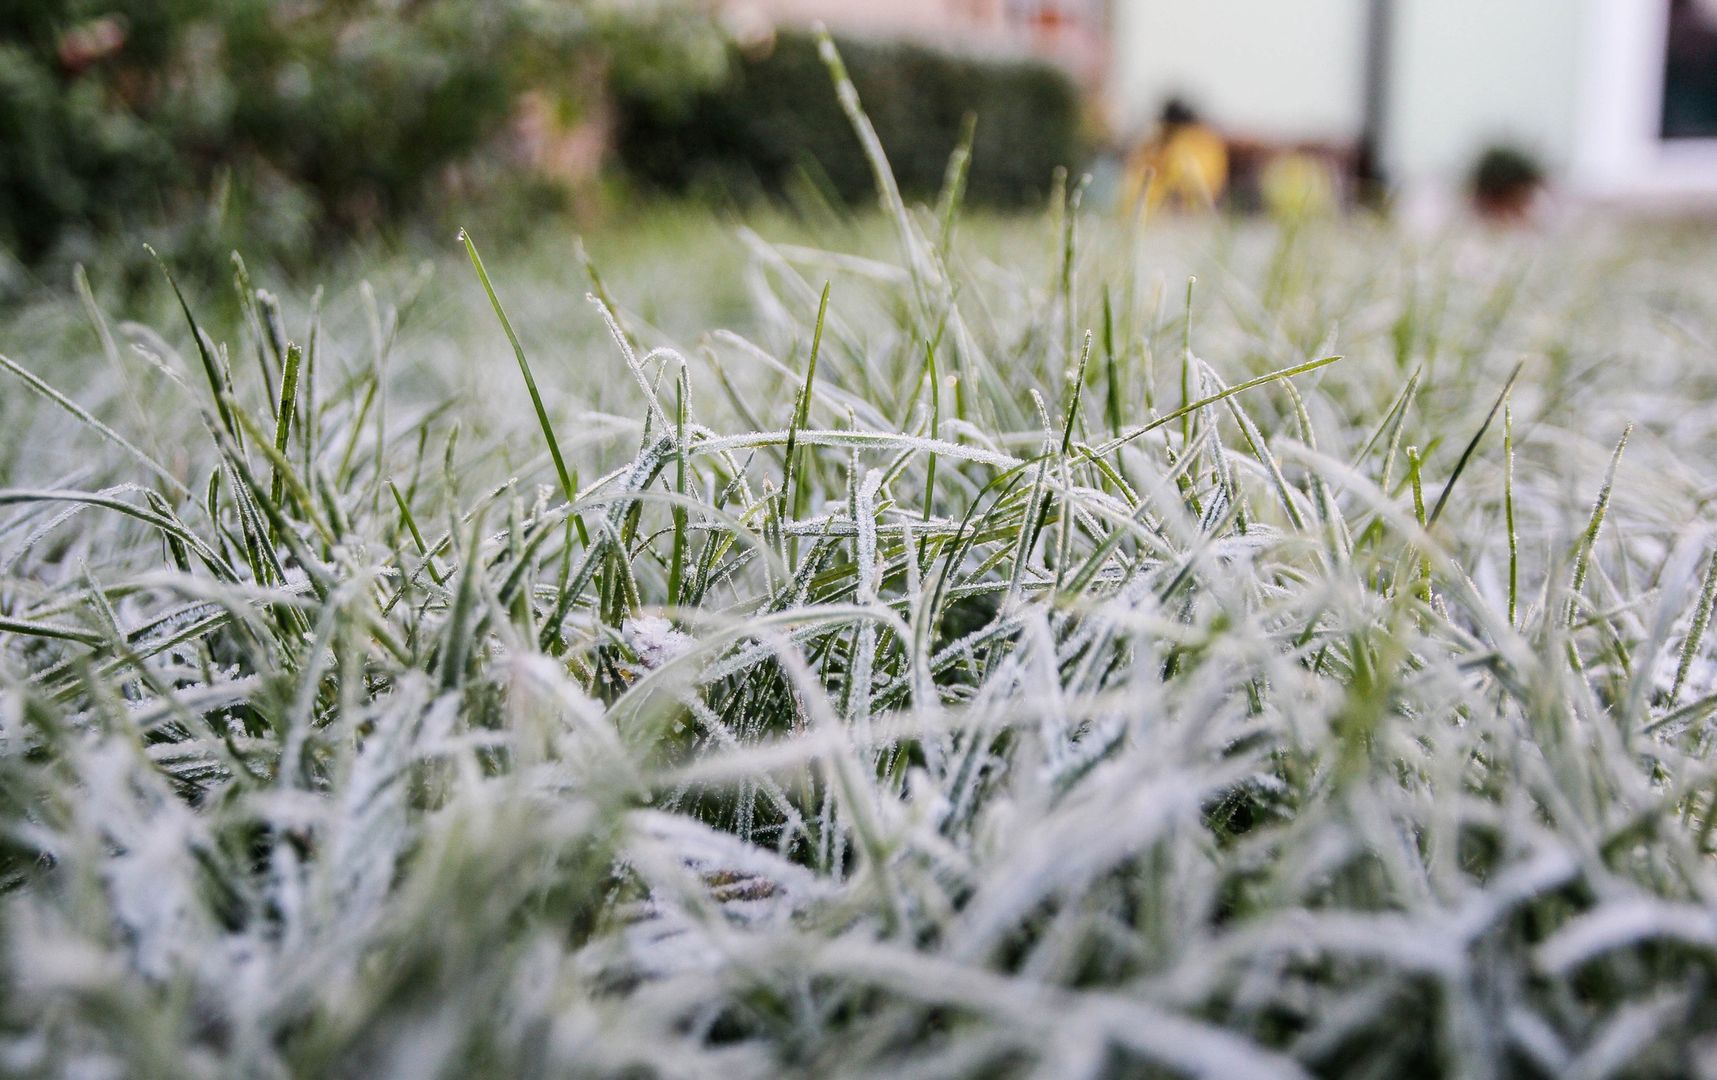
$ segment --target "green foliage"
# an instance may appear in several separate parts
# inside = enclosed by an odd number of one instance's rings
[[[767,51],[753,56],[735,50],[728,79],[703,92],[665,96],[622,84],[616,87],[620,119],[618,155],[633,175],[648,185],[672,192],[712,192],[741,197],[785,192],[801,175],[845,203],[860,204],[873,197],[873,178],[864,153],[827,88],[827,75],[812,36],[782,31]],[[933,195],[943,182],[950,154],[959,143],[969,114],[978,117],[967,197],[976,204],[1015,206],[1039,202],[1049,191],[1056,167],[1076,167],[1082,158],[1079,93],[1065,74],[1039,62],[958,56],[914,44],[843,41],[840,47],[848,69],[886,151],[901,190],[909,196]]]
[[[11,0],[0,6],[0,218],[0,244],[29,264],[69,245],[85,256],[92,238],[146,225],[180,253],[213,254],[234,238],[225,223],[241,207],[247,251],[303,251],[312,241],[359,232],[419,210],[430,186],[484,144],[503,135],[518,92],[527,87],[551,93],[577,112],[605,70],[645,72],[635,78],[694,77],[711,63],[693,56],[703,23],[673,17],[669,10],[616,14],[586,0],[426,0],[404,5],[386,0],[106,0]]]
[[[136,3],[135,59],[104,77],[71,76],[62,68],[59,27],[74,17],[73,4],[20,0],[0,9],[0,147],[0,243],[27,260],[43,255],[75,221],[97,228],[114,223],[120,206],[147,205],[176,168],[172,141],[151,121],[150,110],[134,106],[129,98],[138,73],[160,67],[166,59],[146,3]],[[133,12],[122,12],[114,18],[129,23]]]

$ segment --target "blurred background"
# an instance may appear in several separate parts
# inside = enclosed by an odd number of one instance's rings
[[[0,298],[22,295],[77,263],[100,263],[121,285],[150,275],[142,239],[186,271],[224,267],[231,248],[289,272],[314,267],[355,242],[390,244],[476,220],[498,241],[562,220],[579,231],[613,227],[666,200],[721,210],[865,207],[874,203],[871,175],[818,57],[811,27],[831,29],[907,195],[932,199],[943,186],[951,151],[971,136],[968,203],[1003,211],[1043,206],[1060,167],[1094,176],[1084,206],[1096,213],[1387,214],[1416,223],[1469,215],[1500,223],[1535,223],[1584,207],[1697,210],[1717,203],[1717,0],[765,0],[0,0]]]

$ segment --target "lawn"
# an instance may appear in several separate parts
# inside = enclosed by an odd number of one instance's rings
[[[1715,1076],[1717,770],[1709,762],[1717,677],[1708,625],[1717,581],[1717,281],[1703,228],[1597,220],[1536,233],[1409,234],[1369,221],[1162,221],[1142,230],[1063,206],[1012,220],[893,205],[857,218],[766,213],[748,223],[665,206],[590,231],[587,263],[559,224],[518,245],[415,244],[331,263],[324,295],[267,280],[135,297],[121,320],[92,265],[90,298],[55,284],[0,320],[0,1075],[74,1077]]]

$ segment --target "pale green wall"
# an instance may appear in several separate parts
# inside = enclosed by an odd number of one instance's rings
[[[1118,117],[1125,131],[1136,131],[1149,125],[1167,94],[1181,93],[1219,125],[1238,132],[1285,138],[1345,138],[1357,129],[1360,120],[1365,0],[1113,0],[1115,48],[1114,85]]]
[[[1584,0],[1397,0],[1394,91],[1385,157],[1398,177],[1409,182],[1459,181],[1486,144],[1508,140],[1533,150],[1553,168],[1562,170],[1574,155],[1579,94],[1580,34],[1585,8]]]

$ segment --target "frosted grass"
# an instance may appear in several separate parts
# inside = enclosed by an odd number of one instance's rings
[[[1157,1077],[1716,1075],[1709,982],[1717,956],[1713,494],[1716,280],[1696,249],[1647,230],[1411,240],[1366,223],[1168,224],[1132,235],[1057,204],[1045,221],[948,238],[958,207],[909,208],[884,184],[886,217],[863,252],[822,252],[749,234],[751,316],[733,332],[674,340],[597,284],[517,282],[504,252],[476,279],[432,282],[430,316],[377,286],[350,334],[314,323],[322,307],[240,293],[298,328],[299,380],[262,317],[232,327],[101,325],[92,359],[0,343],[0,918],[0,1074],[48,1077],[530,1076]],[[665,274],[702,273],[689,250]]]

